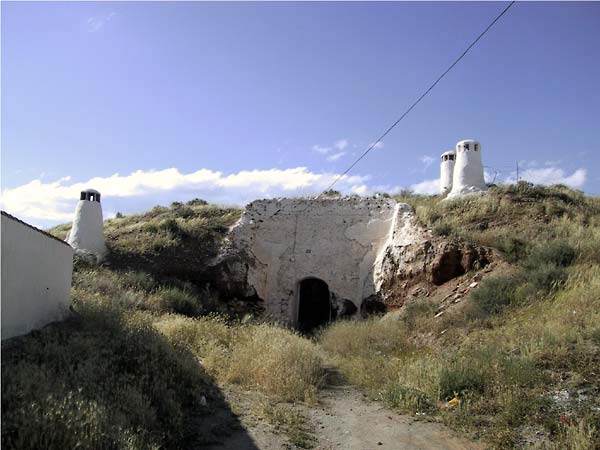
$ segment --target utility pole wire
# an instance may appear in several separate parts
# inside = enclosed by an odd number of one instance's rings
[[[514,4],[516,0],[510,2],[506,8],[488,25],[466,49],[434,82],[388,129],[374,142],[341,174],[338,175],[331,184],[318,195],[314,199],[318,199],[322,194],[330,189],[353,168],[378,144],[397,126],[410,112],[442,79],[470,50],[487,32]]]

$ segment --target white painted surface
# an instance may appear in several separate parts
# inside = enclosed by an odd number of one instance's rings
[[[457,143],[456,148],[456,158],[453,177],[452,189],[447,198],[452,198],[470,193],[477,192],[486,191],[487,187],[484,180],[483,168],[481,154],[481,145],[478,141],[472,140],[464,140]]]
[[[453,176],[455,164],[455,151],[447,151],[441,155],[440,172],[440,194],[447,194],[452,190]]]
[[[73,249],[66,244],[3,214],[1,220],[1,338],[4,339],[24,334],[54,321],[62,320],[68,312],[73,262]]]
[[[72,228],[69,234],[67,241],[75,250],[93,254],[100,260],[106,254],[107,250],[104,237],[103,228],[103,218],[101,204],[100,202],[85,200],[80,200],[77,205],[73,222]],[[97,193],[97,191],[89,190],[87,192]]]
[[[350,300],[359,310],[363,300],[376,293],[376,273],[381,272],[375,267],[383,261],[381,255],[391,243],[392,231],[397,228],[407,212],[412,211],[408,205],[398,204],[392,199],[344,197],[340,198],[303,199],[299,198],[255,201],[248,205],[241,219],[232,231],[231,238],[233,247],[248,255],[249,266],[247,282],[266,303],[267,311],[277,318],[292,323],[296,323],[298,310],[297,299],[297,289],[300,281],[309,277],[316,277],[326,282],[331,293],[339,300]]]

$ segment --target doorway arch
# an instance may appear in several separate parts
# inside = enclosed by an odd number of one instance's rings
[[[312,277],[301,280],[298,284],[297,292],[298,306],[298,319],[297,324],[300,331],[309,332],[329,322],[334,319],[330,296],[330,292],[327,283],[320,279]]]

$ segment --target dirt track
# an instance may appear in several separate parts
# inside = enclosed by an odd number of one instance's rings
[[[314,449],[319,450],[457,450],[478,450],[484,448],[481,444],[471,442],[457,435],[441,424],[423,421],[417,421],[408,416],[400,415],[390,411],[381,404],[367,400],[356,388],[340,383],[334,369],[328,369],[330,374],[327,384],[319,396],[319,404],[311,408],[299,406],[306,417],[316,443]],[[253,426],[246,425],[210,448],[226,450],[266,450],[297,449],[283,436],[275,433],[269,427],[258,424]]]

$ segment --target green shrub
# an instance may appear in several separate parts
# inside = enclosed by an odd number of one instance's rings
[[[450,235],[452,231],[452,227],[449,223],[443,222],[439,222],[433,227],[432,231],[435,236],[448,236]]]
[[[144,223],[141,228],[142,231],[147,233],[156,234],[159,230],[158,226],[154,223],[148,222],[146,223]]]
[[[451,399],[456,394],[462,396],[475,393],[478,394],[483,394],[486,386],[489,380],[489,376],[485,362],[478,358],[471,356],[456,359],[447,363],[441,370],[439,385],[440,399]]]
[[[437,308],[436,305],[431,302],[421,300],[405,304],[402,309],[402,320],[408,330],[412,330],[419,329],[423,324],[423,322],[430,320],[433,316]]]
[[[534,270],[543,265],[548,265],[552,264],[557,266],[564,267],[568,266],[573,263],[577,256],[577,251],[569,244],[562,240],[553,240],[539,245],[532,250],[528,257],[524,260],[522,264],[525,269]]]
[[[498,276],[484,279],[478,288],[472,292],[469,298],[472,307],[470,313],[473,318],[484,318],[500,312],[515,301],[517,288],[520,280],[515,275],[507,275],[505,276]]]
[[[506,260],[510,262],[515,263],[522,261],[527,255],[529,251],[529,245],[523,240],[519,238],[512,236],[504,236],[496,241],[496,246],[503,254]]]
[[[199,315],[202,311],[202,306],[199,298],[187,289],[182,289],[172,286],[170,287],[162,287],[150,296],[148,301],[152,308],[160,312],[168,312],[192,316]]]
[[[165,219],[159,223],[159,229],[166,231],[171,233],[172,235],[177,236],[180,234],[180,229],[178,224],[176,220],[172,218],[168,218],[166,219]]]
[[[196,198],[193,199],[187,202],[187,205],[192,206],[201,206],[208,205],[208,202],[202,199]]]
[[[379,399],[386,403],[389,407],[415,413],[430,412],[435,409],[435,402],[425,393],[417,389],[397,383],[394,383],[383,388],[379,395]]]

